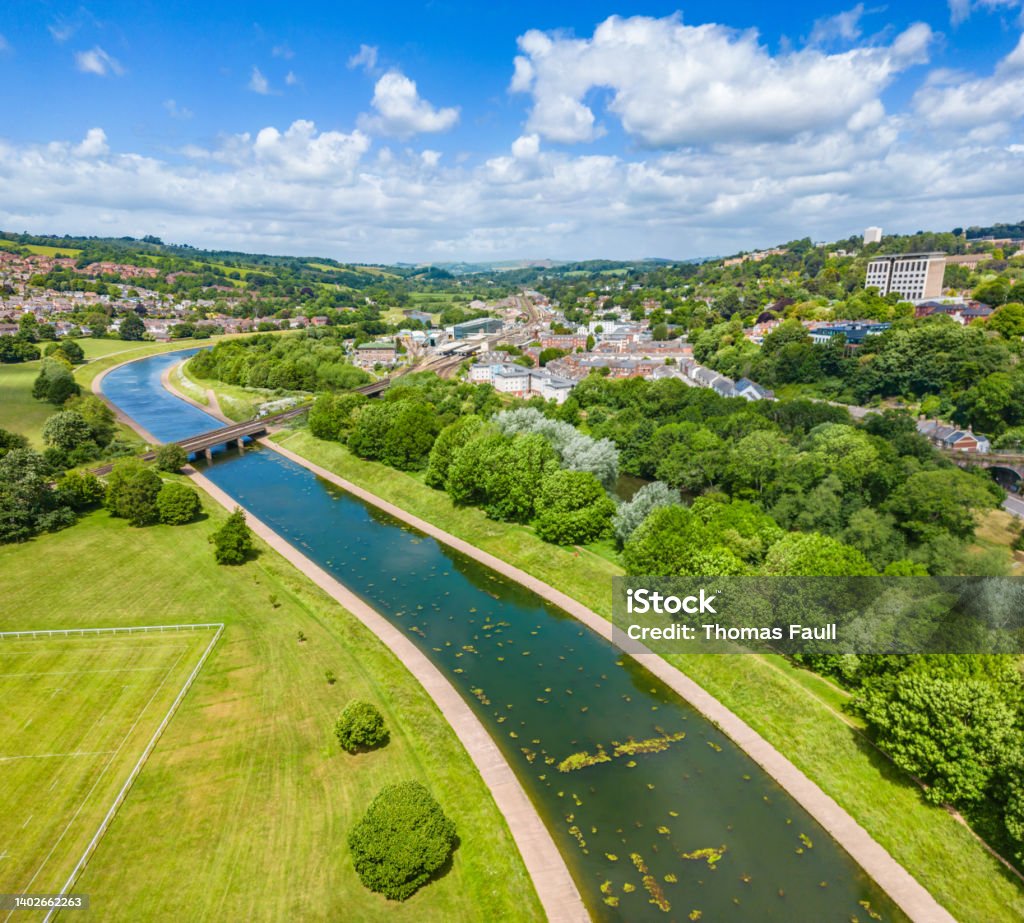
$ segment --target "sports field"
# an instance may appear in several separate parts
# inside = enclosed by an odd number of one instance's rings
[[[0,775],[0,893],[58,893],[99,829],[214,636],[215,628],[198,630],[125,634],[101,633],[65,636],[58,634],[0,638]],[[32,919],[28,911],[17,911],[17,919]]]

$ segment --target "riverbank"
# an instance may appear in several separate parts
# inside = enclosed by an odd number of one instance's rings
[[[798,769],[823,789],[868,831],[873,838],[960,919],[1015,920],[1024,917],[1024,891],[963,825],[941,809],[925,804],[916,788],[833,709],[812,676],[796,677],[751,654],[738,657],[707,655],[670,658],[672,664],[705,689],[785,755]],[[283,447],[374,496],[383,499],[514,565],[573,599],[605,617],[610,616],[609,577],[622,572],[606,560],[545,544],[528,530],[486,520],[479,510],[454,508],[444,493],[429,489],[416,478],[377,463],[358,460],[342,446],[313,438],[300,428],[275,438]]]
[[[1,627],[34,629],[223,621],[226,630],[131,790],[74,890],[91,895],[91,910],[77,912],[75,919],[113,921],[163,919],[326,920],[383,918],[420,923],[509,919],[540,922],[545,916],[506,824],[447,721],[408,671],[363,625],[258,538],[256,556],[237,568],[215,564],[208,538],[226,517],[218,505],[204,497],[203,518],[188,525],[135,528],[98,510],[72,527],[25,543],[0,546],[0,591],[5,601]],[[361,886],[348,856],[344,838],[382,786],[412,779],[422,781],[456,822],[461,843],[449,870],[404,904],[388,901]],[[339,711],[350,698],[369,700],[381,709],[392,737],[386,747],[353,758],[340,750],[332,732]],[[39,798],[63,767],[39,759]],[[327,668],[337,676],[333,686],[324,681]]]

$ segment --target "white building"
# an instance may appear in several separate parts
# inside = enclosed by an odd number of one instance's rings
[[[935,298],[941,295],[946,259],[946,254],[941,252],[890,255],[876,257],[869,262],[866,275],[866,287],[876,287],[883,296],[895,292],[910,301]]]
[[[553,400],[559,404],[563,404],[575,386],[575,382],[556,375],[543,368],[528,368],[512,364],[490,364],[482,362],[469,367],[469,381],[476,383],[489,383],[500,393],[505,393],[524,398],[536,393],[546,400]]]
[[[880,243],[882,238],[882,228],[873,226],[866,229],[863,235],[863,244],[866,246],[873,243]]]

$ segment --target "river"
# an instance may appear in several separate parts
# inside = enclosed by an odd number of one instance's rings
[[[648,671],[593,632],[531,592],[355,498],[272,451],[220,452],[204,470],[212,481],[409,635],[463,696],[495,739],[554,837],[594,919],[611,921],[682,920],[806,923],[868,921],[869,909],[887,921],[905,917],[828,834],[739,748]],[[157,355],[113,370],[102,382],[106,396],[158,439],[174,440],[223,425],[218,420],[162,389],[160,374],[183,357],[178,353]],[[583,752],[602,759],[574,769],[564,760]]]

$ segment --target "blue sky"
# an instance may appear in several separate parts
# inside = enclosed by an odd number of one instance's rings
[[[959,0],[891,5],[798,2],[772,7],[762,3],[522,3],[491,6],[454,0],[423,4],[189,4],[182,10],[151,2],[74,5],[14,2],[0,9],[0,228],[54,233],[153,234],[198,245],[328,255],[345,261],[691,256],[730,252],[805,235],[826,240],[878,223],[895,232],[1024,217],[1024,0]]]

